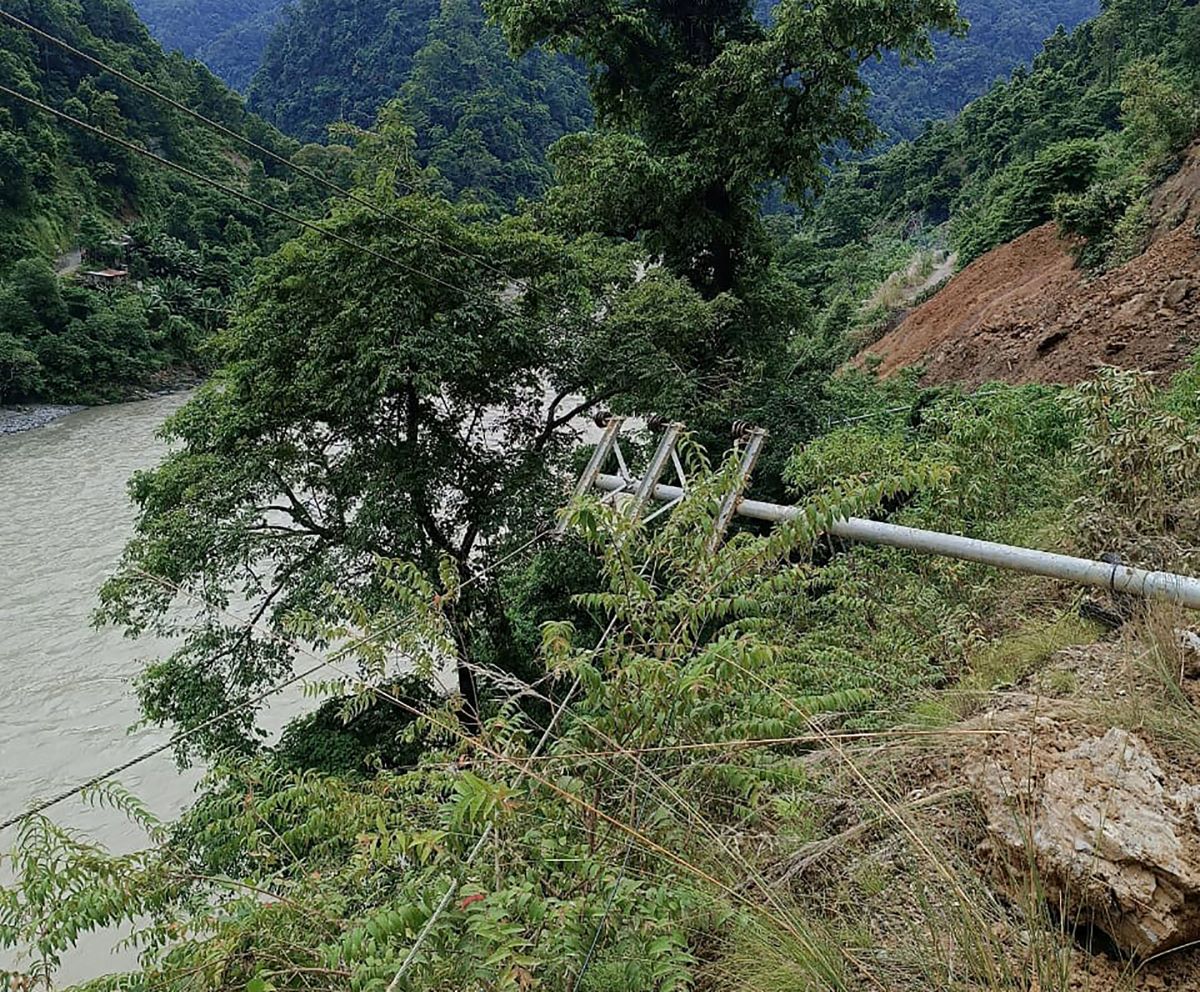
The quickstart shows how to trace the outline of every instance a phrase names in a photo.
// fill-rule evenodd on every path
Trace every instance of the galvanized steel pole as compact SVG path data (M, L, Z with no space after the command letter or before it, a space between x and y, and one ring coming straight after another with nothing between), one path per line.
M829 533L842 538L954 558L1104 589L1172 602L1193 609L1200 609L1200 579L1165 572L1151 571L1097 561L857 518L849 518L833 524ZM738 503L736 514L773 523L795 519L802 511L796 507L744 499ZM598 488L611 492L627 489L630 484L619 476L599 473L594 482ZM680 487L659 484L654 487L653 498L662 501L678 500L686 494Z

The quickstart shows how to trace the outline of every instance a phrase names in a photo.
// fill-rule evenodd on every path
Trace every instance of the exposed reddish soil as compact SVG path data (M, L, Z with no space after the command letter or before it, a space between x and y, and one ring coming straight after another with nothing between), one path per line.
M1154 238L1146 252L1123 266L1094 279L1076 267L1069 247L1050 223L976 260L860 357L880 356L882 375L910 366L923 366L928 384L952 381L973 385L987 381L1073 383L1089 377L1100 364L1167 372L1181 367L1200 344L1200 143L1192 148L1182 168L1155 193L1151 205Z

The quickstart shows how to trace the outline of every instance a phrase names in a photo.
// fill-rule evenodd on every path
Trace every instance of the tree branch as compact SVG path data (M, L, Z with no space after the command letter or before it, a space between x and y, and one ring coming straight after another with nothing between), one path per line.
M570 394L570 390L565 390L556 397L547 413L547 419L542 430L533 441L532 450L536 452L542 450L549 441L553 438L555 431L569 423L578 416L612 398L620 393L620 387L614 387L590 399L586 400L563 414L555 416L556 411L566 397Z

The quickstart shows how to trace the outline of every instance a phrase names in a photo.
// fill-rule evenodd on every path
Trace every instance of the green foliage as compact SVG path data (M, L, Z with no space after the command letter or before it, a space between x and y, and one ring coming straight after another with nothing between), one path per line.
M421 194L397 195L413 147L412 134L385 117L385 130L362 139L357 172L387 210L387 218L356 206L335 207L329 228L373 255L309 231L262 264L242 310L209 350L221 368L163 430L176 447L159 468L136 477L131 490L141 514L119 573L103 588L101 617L137 634L156 629L184 634L178 651L149 668L138 690L148 717L189 727L280 678L295 655L288 620L302 610L309 623L338 621L350 593L369 604L380 594L374 561L399 556L419 564L431 583L448 583L441 560L450 558L459 583L548 522L555 466L573 439L571 421L622 382L623 371L605 362L591 318L600 305L561 244L520 222L468 223L447 202ZM505 611L492 578L455 595L459 648L470 657L506 650ZM240 724L230 721L200 739L205 751L252 747L252 713L243 710ZM261 630L222 612L240 594Z
M1138 196L1129 192L1147 180L1138 174L1145 163L1186 142L1197 126L1192 112L1200 90L1200 59L1196 56L1197 11L1188 0L1110 0L1095 19L1082 23L1073 33L1055 32L1028 68L1021 67L963 109L957 118L929 125L922 134L844 172L839 197L857 217L874 218L871 225L851 224L829 247L837 248L855 238L905 236L953 221L953 239L964 261L1057 215L1068 231L1089 237L1081 258L1090 266L1109 264L1139 250ZM1135 211L1126 221L1122 205ZM1145 175L1159 174L1157 163Z
M17 342L6 344L1 400L90 401L121 398L151 374L171 365L200 365L197 348L247 277L252 259L287 236L287 227L263 209L169 171L133 153L14 101L3 101L0 118L0 208L0 305L5 311L4 333ZM203 175L278 206L305 213L319 202L305 185L292 188L234 150L227 140L118 79L13 26L0 25L0 82ZM203 67L162 53L124 0L106 0L83 7L60 0L19 1L10 12L284 156L293 152L293 145L244 111L240 101ZM50 283L49 260L77 245L89 249L83 266L128 263L145 291L102 296L86 293L64 280L54 312L25 305L21 266L36 266ZM129 256L105 243L130 224L135 244ZM186 278L195 294L159 293L158 279Z
M419 0L413 3L342 0L332 4L321 0L305 0L286 8L263 53L262 63L247 93L251 108L281 129L303 141L324 141L329 124L343 120L360 127L369 127L380 108L400 91L415 56L425 41L429 23L437 11L437 0ZM347 72L349 66L358 66L358 72Z
M875 136L865 111L866 88L859 67L890 47L915 55L928 52L927 28L956 28L955 4L933 0L903 4L779 3L767 25L756 18L750 4L731 2L710 7L700 15L652 0L627 7L520 0L496 0L489 6L514 46L523 52L539 44L577 56L588 66L593 101L604 131L574 140L559 156L555 166L562 185L550 202L574 217L589 217L591 229L621 237L642 236L648 251L711 297L745 284L762 261L757 210L763 184L780 179L792 200L803 201L821 182L823 149L837 140L862 148Z
M498 29L486 21L478 0L423 0L419 3L306 0L286 10L264 53L263 64L248 92L251 107L285 131L305 141L324 141L332 124L343 121L360 128L370 127L382 105L398 95L408 122L418 130L418 160L437 169L453 194L466 194L493 208L513 208L520 197L538 196L550 180L545 152L560 136L589 126L592 115L580 73L567 61L535 52L514 61Z
M148 0L133 0L139 14L166 49L182 51L184 55L202 62L233 89L244 91L258 68L271 31L278 22L285 0Z
M1090 185L1084 192L1073 195L1062 195L1055 201L1054 212L1056 221L1063 232L1080 238L1079 258L1082 264L1091 269L1101 268L1110 259L1119 263L1136 253L1128 253L1125 258L1116 252L1121 222L1140 201L1146 181L1135 172L1110 179L1100 179Z
M1165 69L1162 57L1142 59L1127 65L1122 72L1121 87L1124 97L1122 104L1122 117L1131 151L1145 159L1158 160L1179 151L1192 139L1200 123L1193 96L1175 74Z
M12 855L0 856L0 863L16 882L0 889L0 947L21 949L24 958L19 971L0 970L0 981L6 989L49 988L63 956L84 935L152 910L161 895L160 884L137 884L153 872L154 855L148 852L115 858L77 833L38 817L25 822L19 830ZM158 843L165 839L161 826L138 799L116 785L90 791L88 797L94 804L109 806L125 814L135 831Z
M864 77L871 88L871 117L892 140L917 139L928 122L947 120L1019 65L1027 63L1043 49L1043 41L1062 30L1070 31L1100 11L1099 0L1024 0L1017 2L996 2L992 0L962 0L959 11L971 27L964 37L939 34L933 38L934 58L927 64L907 65L896 55L886 55L878 65L865 66Z
M840 165L806 217L771 216L765 231L769 248L752 241L755 251L772 253L781 275L792 280L815 318L806 330L809 338L820 327L820 353L843 360L891 329L894 315L910 302L893 290L919 252L955 250L957 266L1052 219L1077 240L1080 263L1098 269L1123 263L1143 250L1149 228L1146 190L1168 172L1174 159L1163 148L1177 149L1196 129L1189 115L1200 92L1200 64L1190 39L1197 15L1189 3L1159 0L1152 4L1107 3L1098 18L1081 24L1072 34L1057 30L1046 42L1030 68L1022 67L965 107L957 119L929 124L919 136L872 158ZM633 205L640 194L661 208L675 171L662 169L646 189L628 189L634 166L616 157L591 184L625 194ZM597 216L605 203L573 193L582 216ZM623 206L615 227L632 224L632 206ZM782 210L776 190L768 198L769 210ZM581 157L570 162L577 176Z
M275 761L284 769L343 776L370 774L380 769L396 769L415 764L429 746L427 735L403 714L372 706L360 712L348 711L345 700L333 699L325 702L315 712L290 722L272 753ZM383 687L385 692L405 701L411 707L427 708L434 700L426 681L418 676L412 676Z
M1077 448L1090 483L1081 505L1091 528L1102 533L1106 521L1113 517L1134 520L1145 530L1161 530L1179 502L1189 496L1200 465L1200 436L1193 423L1164 407L1163 398L1151 375L1137 371L1102 368L1096 378L1079 386L1073 405L1083 425Z
M486 20L477 0L445 0L430 22L425 42L415 56L400 93L406 114L418 133L418 159L438 170L452 192L465 193L494 208L512 208L520 198L535 198L549 185L550 171L545 159L549 147L562 136L589 127L593 117L581 75L569 62L534 51L514 61L499 30Z
M8 333L0 334L0 402L41 394L44 388L37 354L29 348L26 340ZM8 309L12 303L0 296L0 313Z
M828 491L850 491L874 481L903 478L907 472L936 473L939 483L921 490L896 486L897 496L885 505L893 522L1003 542L1029 544L1040 531L1046 514L1064 514L1079 488L1079 476L1071 455L1076 433L1072 417L1055 393L1038 387L1000 388L971 396L935 390L914 398L907 412L882 413L856 425L840 428L808 444L790 461L786 477L803 499ZM894 549L834 544L839 552L820 579L804 647L833 685L854 686L875 685L894 700L913 699L961 665L989 622L988 611L997 581L994 571L958 561L920 557Z
M1010 166L991 175L976 190L964 189L964 201L952 223L953 238L963 264L994 248L1053 218L1055 202L1059 196L1083 193L1093 180L1101 152L1100 144L1090 139L1075 139L1053 144L1038 153L1032 161Z
M205 243L199 251L144 225L135 229L129 248L113 242L108 230L86 217L81 239L89 242L90 265L125 264L141 286L125 284L106 290L87 289L71 278L61 279L40 259L24 259L13 266L7 278L0 278L0 319L9 330L0 361L0 403L50 399L62 402L95 403L122 399L154 376L204 367L200 349L214 325L213 314L221 311L238 278L232 269L222 272L214 263L224 252ZM257 250L251 241L227 254L241 259Z
M1034 622L1015 634L981 647L972 653L969 669L957 683L948 701L958 717L963 718L978 712L994 691L1012 689L1045 667L1057 652L1072 645L1085 644L1096 639L1101 630L1072 612L1047 622Z

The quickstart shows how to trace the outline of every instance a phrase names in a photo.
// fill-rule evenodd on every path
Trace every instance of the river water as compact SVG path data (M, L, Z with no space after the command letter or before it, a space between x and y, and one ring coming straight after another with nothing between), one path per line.
M165 738L156 730L126 733L139 714L129 683L158 644L126 641L117 630L94 630L90 623L98 587L115 566L134 519L125 486L134 471L154 465L164 451L154 432L167 415L182 404L184 396L168 396L151 401L85 410L33 431L0 439L0 672L6 684L0 696L0 751L5 769L0 784L0 813L5 818L34 800L57 792L114 765ZM169 754L128 771L121 783L145 795L155 812L167 815L178 811L193 791L191 777L176 775ZM74 802L61 808L64 821L98 833L100 840L120 844L123 825L103 813Z
M0 725L0 820L165 741L170 732L151 727L129 732L139 717L131 681L165 644L124 639L118 629L95 630L90 623L100 585L112 571L131 532L134 510L127 497L127 482L136 470L154 466L166 450L154 434L165 418L187 400L180 394L134 403L84 410L27 433L0 437ZM121 774L117 779L163 818L176 815L191 799L200 772L178 773L168 752ZM72 800L54 809L53 818L116 850L135 850L145 838L120 815ZM64 984L133 965L128 954L110 955L116 936L110 933L90 936L65 962L59 978ZM272 713L273 723L282 721L299 702L295 700ZM10 849L16 829L0 834L0 849ZM0 950L0 970L16 963Z
M0 435L0 721L0 821L166 741L170 731L154 728L131 730L140 716L131 683L151 659L171 646L149 640L129 641L117 630L91 627L98 589L117 564L135 515L127 494L127 482L137 470L155 466L167 450L155 433L165 419L188 399L178 394L145 401L84 410L22 434ZM168 751L118 775L118 780L161 818L173 818L191 801L201 771L178 772ZM135 851L147 838L119 814L73 799L53 808L52 818L115 851ZM65 961L56 979L62 985L137 966L130 951L113 951L122 934L108 932L85 936ZM311 704L297 686L273 700L259 722L272 733ZM0 852L9 850L15 839L15 827L0 834ZM0 971L19 964L0 950ZM582 424L583 433L599 434L591 424Z

